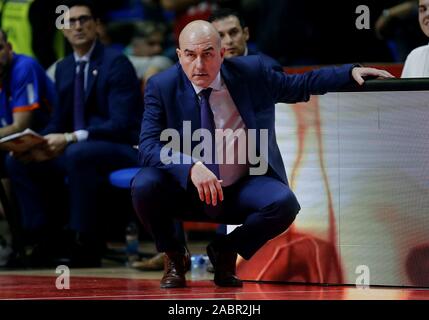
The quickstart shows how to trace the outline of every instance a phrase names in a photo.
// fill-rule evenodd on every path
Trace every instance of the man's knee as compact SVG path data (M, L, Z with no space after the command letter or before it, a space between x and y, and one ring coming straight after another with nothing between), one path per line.
M81 142L79 143L71 144L65 149L66 165L68 170L79 170L83 166L89 165L92 163L92 159L94 155L94 150L89 142Z
M133 201L145 201L157 198L162 192L162 187L165 182L165 173L160 169L150 167L146 167L141 169L136 175L133 179L131 185L131 190Z
M276 210L280 220L287 224L292 223L301 208L294 194L291 190L287 188L283 192L279 193L277 199L273 203L277 210Z

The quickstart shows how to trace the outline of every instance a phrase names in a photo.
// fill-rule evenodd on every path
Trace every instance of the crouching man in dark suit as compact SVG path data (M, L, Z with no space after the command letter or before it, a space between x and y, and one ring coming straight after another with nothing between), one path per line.
M330 90L334 90L355 80L362 84L364 75L393 77L385 71L348 65L336 68L326 68L300 75L287 75L265 65L259 55L225 59L219 34L210 23L203 21L193 21L184 28L179 39L178 64L167 70L152 77L147 84L145 94L145 109L140 140L140 156L142 168L133 181L132 194L134 206L142 222L151 233L155 241L158 251L166 253L164 273L161 283L162 288L186 287L185 273L189 264L189 258L183 246L175 239L173 219L208 221L230 224L243 224L232 232L215 239L207 248L208 255L215 268L214 283L219 286L241 286L243 282L234 275L237 253L247 260L269 240L283 232L291 225L300 209L297 199L288 186L286 174L276 139L274 123L275 102L290 102L307 101L311 94L323 94ZM229 131L234 136L218 139L218 135ZM254 160L259 153L259 164ZM198 138L199 134L203 136L202 142Z
M55 80L59 103L56 107L52 119L44 131L46 144L25 154L16 154L7 159L7 167L17 194L22 215L23 226L32 236L36 244L32 257L34 264L48 264L53 254L53 245L59 242L57 223L61 212L65 210L68 217L66 223L75 234L71 250L70 263L72 267L86 267L99 266L103 247L100 234L103 217L97 217L98 208L97 193L100 186L107 182L109 172L119 168L137 165L137 152L132 146L137 144L143 107L143 103L138 81L134 69L126 57L120 53L104 47L97 39L97 26L99 22L92 2L83 0L64 3L70 8L66 14L65 23L70 26L63 31L74 52L56 65ZM64 203L60 203L58 193L65 184L68 188L69 211Z

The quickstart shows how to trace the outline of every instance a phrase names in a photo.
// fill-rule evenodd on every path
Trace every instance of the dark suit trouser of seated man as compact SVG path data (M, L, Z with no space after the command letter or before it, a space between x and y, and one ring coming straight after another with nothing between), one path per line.
M100 254L94 247L99 242L100 230L104 217L97 216L99 205L97 196L100 186L107 183L108 175L111 171L119 168L137 165L137 151L132 146L104 141L85 141L69 145L62 155L52 160L38 163L24 164L10 156L6 160L6 164L20 207L22 223L24 230L35 233L39 232L46 233L52 231L53 220L57 219L63 211L69 216L66 222L71 230L77 235L81 236L80 242L83 246L82 251L83 255L82 259L76 258L76 265L85 264L88 257L88 264L99 264ZM59 192L68 188L68 204L58 200ZM41 234L46 238L49 234ZM44 240L52 242L52 238ZM84 254L87 249L88 256Z
M208 248L209 257L221 251L234 252L231 256L236 258L237 253L245 259L250 259L257 250L262 247L265 243L283 232L291 225L300 209L300 206L295 196L288 186L277 179L267 176L246 176L231 186L223 188L224 194L223 211L215 218L206 215L196 189L190 182L186 191L166 172L160 169L147 167L141 169L134 179L132 185L132 196L134 208L143 224L153 237L158 251L163 252L181 252L181 244L176 239L174 229L174 218L190 221L209 221L228 224L242 224L233 231L212 243ZM222 281L216 281L217 268L221 267L222 261L218 261L218 266L215 265L215 283L222 286ZM233 270L226 270L235 274L235 260L226 263L234 263Z

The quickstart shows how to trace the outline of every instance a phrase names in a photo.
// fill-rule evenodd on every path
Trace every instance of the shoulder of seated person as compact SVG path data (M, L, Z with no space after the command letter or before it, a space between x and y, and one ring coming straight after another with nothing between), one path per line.
M408 57L424 53L424 51L429 50L429 45L423 45L425 46L421 46L414 49L409 53Z

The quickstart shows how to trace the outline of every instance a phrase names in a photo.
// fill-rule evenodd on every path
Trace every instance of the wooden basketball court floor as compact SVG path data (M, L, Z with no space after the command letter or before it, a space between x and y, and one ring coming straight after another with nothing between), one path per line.
M201 279L188 280L188 288L174 289L159 289L159 282L160 272L130 272L122 268L110 268L101 270L76 270L76 275L71 274L70 283L70 289L60 290L56 288L56 275L54 270L49 270L26 272L1 272L0 277L0 300L155 300L291 300L429 300L429 290L416 288L400 288L386 287L358 288L351 286L327 286L323 285L283 284L245 282L243 288L217 288L212 281L205 278Z
M323 285L288 283L257 282L245 281L243 288L217 288L212 280L213 274L205 272L187 273L187 287L178 289L161 289L158 284L162 276L162 271L140 271L125 266L123 262L103 260L103 268L81 269L70 269L69 289L58 289L56 285L58 275L55 269L21 270L0 270L0 300L195 300L322 300L429 300L429 288L393 287L380 287L358 288L354 286ZM193 247L190 252L202 253L205 244Z

